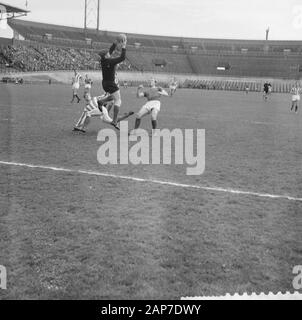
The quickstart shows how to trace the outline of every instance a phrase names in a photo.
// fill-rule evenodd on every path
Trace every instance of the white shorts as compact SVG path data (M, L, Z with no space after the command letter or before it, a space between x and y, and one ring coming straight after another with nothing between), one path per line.
M295 102L296 101L300 101L301 97L300 99L300 95L293 95L292 97L292 101Z
M99 116L102 121L106 123L112 123L113 121L111 117L109 116L108 111L104 106L102 109L104 111L101 111L97 108L87 113L88 117L94 117Z
M158 111L159 112L161 108L161 104L160 101L156 100L154 101L149 101L141 108L143 108L149 112L149 113L153 111L154 110Z
M75 90L79 90L80 86L80 85L76 83L77 84L73 84L72 89Z
M141 118L148 114L152 113L152 116L156 117L158 113L159 113L161 108L161 104L159 100L158 102L157 100L155 101L148 101L140 110L137 115L139 119L140 118Z

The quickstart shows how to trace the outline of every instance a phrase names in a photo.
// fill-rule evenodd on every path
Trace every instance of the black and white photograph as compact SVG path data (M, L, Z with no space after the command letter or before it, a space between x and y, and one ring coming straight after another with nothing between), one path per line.
M200 300L302 300L302 2L298 0L210 0L4 0L0 2L0 300L184 301L177 305L150 306L145 309L121 308L111 303L99 308L100 319L112 316L132 318L140 312L151 316L202 315ZM185 302L193 300L197 303L189 308Z

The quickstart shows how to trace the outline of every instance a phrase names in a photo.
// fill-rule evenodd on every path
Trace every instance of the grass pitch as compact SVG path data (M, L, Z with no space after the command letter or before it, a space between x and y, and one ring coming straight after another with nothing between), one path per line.
M170 299L184 296L223 295L227 293L244 292L292 291L293 267L302 263L302 202L215 191L199 190L99 176L80 174L77 170L89 170L117 175L210 187L289 196L300 199L302 195L302 114L290 113L290 96L276 94L266 103L258 93L251 93L190 90L179 90L174 97L163 100L160 128L206 129L206 171L202 176L186 177L186 166L122 166L99 166L96 154L100 145L96 139L98 130L105 125L94 119L86 135L75 135L71 131L83 108L82 104L70 105L71 92L68 86L26 85L22 86L0 85L0 161L38 165L43 168L34 168L0 164L0 265L4 265L8 272L8 291L0 291L0 299ZM124 111L137 111L144 101L135 99L135 88L122 91ZM45 166L70 169L70 172L48 170ZM143 128L150 128L149 117L143 121ZM134 119L129 119L129 126L133 125Z

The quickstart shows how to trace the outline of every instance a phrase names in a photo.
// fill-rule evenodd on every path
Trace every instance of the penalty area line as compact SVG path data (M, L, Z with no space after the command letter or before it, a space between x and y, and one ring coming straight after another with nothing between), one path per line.
M60 172L79 174L83 174L87 175L104 177L116 179L132 181L137 182L142 182L155 184L173 187L199 190L222 193L226 193L238 195L252 196L262 198L276 199L280 199L299 202L302 202L302 198L295 197L287 195L279 195L264 193L260 193L248 191L238 190L230 188L211 187L196 185L185 184L167 181L158 180L133 177L99 172L98 171L80 170L49 166L20 163L12 162L0 161L0 165L7 166L11 166L28 168L35 169L42 169L51 171Z

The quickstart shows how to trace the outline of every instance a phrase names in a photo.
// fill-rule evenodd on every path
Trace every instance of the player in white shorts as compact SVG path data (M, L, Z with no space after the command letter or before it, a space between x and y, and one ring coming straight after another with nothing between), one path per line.
M81 99L79 98L78 93L78 92L80 88L80 84L82 77L75 69L74 72L75 74L72 80L72 86L73 96L71 102L72 103L73 103L75 98L77 98L78 102L79 103Z
M160 100L162 96L164 96L168 97L169 95L163 88L156 86L156 82L153 78L150 83L151 87L149 89L145 89L142 85L139 86L137 90L137 98L141 98L145 97L148 101L147 102L140 110L137 114L136 118L135 127L131 134L135 134L135 130L139 128L141 123L141 119L146 116L146 115L151 114L152 127L153 130L157 129L157 118L161 108L161 102Z
M296 85L291 89L292 97L292 105L291 110L292 112L295 108L295 113L298 113L298 110L301 98L300 93L302 92L302 88L300 87L298 83L296 83Z

